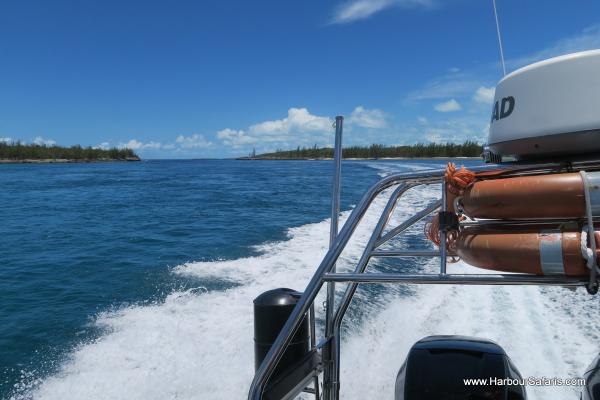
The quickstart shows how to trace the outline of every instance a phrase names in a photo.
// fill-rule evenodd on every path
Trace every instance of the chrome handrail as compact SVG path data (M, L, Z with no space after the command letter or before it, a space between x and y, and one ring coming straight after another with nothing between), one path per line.
M446 274L444 250L437 251L427 250L377 250L380 246L400 234L414 224L444 205L444 200L432 203L400 225L381 236L398 201L405 192L417 186L443 183L444 170L396 174L383 178L368 190L353 210L308 284L296 306L257 371L251 384L248 396L248 400L261 400L266 384L303 318L312 306L317 295L326 282L345 282L349 283L336 311L332 328L326 328L325 337L333 358L331 367L333 372L329 380L323 382L323 400L337 400L339 396L340 348L340 329L343 318L359 283L457 284L468 285L538 285L585 286L589 279L551 276L539 276L523 274ZM385 207L358 263L354 273L332 273L332 269L372 202L385 190L398 185ZM372 257L415 257L440 257L440 274L363 273ZM511 169L504 177L556 172L565 168L564 164L553 164L531 165ZM580 165L572 164L568 166L570 170L591 169L587 162ZM470 168L477 172L491 170L489 166ZM591 167L598 168L600 162Z
M354 273L326 273L324 276L324 281L362 283L395 283L418 284L450 284L473 285L528 285L561 286L573 287L586 286L589 278L585 277L543 276L524 274L408 274L386 273L370 273L366 274Z
M325 399L339 397L340 341L340 332L342 319L353 297L359 283L352 282L346 289L339 306L334 315L334 324L332 332L326 332L326 337L331 337L332 359L334 365L329 388L324 391ZM365 270L371 257L371 253L376 247L376 243L380 239L384 229L388 222L395 208L399 197L415 185L401 184L391 195L380 218L355 269L355 274L362 274Z
M290 342L303 317L308 310L325 281L323 277L335 263L361 220L374 199L384 190L398 184L413 181L429 180L433 183L438 182L444 171L429 172L408 174L395 174L382 179L369 189L347 219L335 241L314 274L290 316L256 372L249 391L248 400L260 400L268 380L282 356L285 349Z
M330 234L330 248L333 244L338 234L338 221L340 210L341 188L341 170L342 154L343 116L337 116L335 123L334 171L332 195L332 202ZM326 291L325 326L326 332L333 331L333 311L335 307L335 282L328 282ZM331 356L332 352L330 344L327 344L322 352L324 368L323 373L323 381L329 381L332 379ZM335 272L336 266L335 261L330 268Z

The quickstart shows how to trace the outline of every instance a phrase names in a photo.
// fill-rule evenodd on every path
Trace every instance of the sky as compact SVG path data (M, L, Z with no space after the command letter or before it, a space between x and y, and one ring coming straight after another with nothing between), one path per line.
M111 1L20 0L0 2L0 141L131 148L144 158L221 158L306 146L332 146L334 135L332 124L336 114L345 116L344 145L354 145L476 141L485 142L495 84L502 78L492 0L300 0ZM496 0L508 72L540 59L600 47L600 2L596 0L547 1Z

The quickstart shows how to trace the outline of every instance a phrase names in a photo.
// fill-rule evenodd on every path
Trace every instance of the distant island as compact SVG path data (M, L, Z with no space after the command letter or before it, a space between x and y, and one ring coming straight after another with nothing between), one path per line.
M19 142L13 143L0 142L0 163L58 163L81 162L122 161L140 161L139 156L132 150L127 148L123 149L116 148L104 149L76 146L67 147L32 144L23 144Z
M461 144L448 143L442 144L435 143L395 146L389 146L378 144L363 147L359 146L344 147L342 154L344 159L368 159L421 158L446 158L469 157L480 157L483 151L482 145L478 143L470 141L466 141ZM280 150L271 153L257 154L254 152L248 156L237 158L241 160L272 160L327 159L333 158L334 149L330 147L318 148L316 145L311 148L304 147L286 151Z

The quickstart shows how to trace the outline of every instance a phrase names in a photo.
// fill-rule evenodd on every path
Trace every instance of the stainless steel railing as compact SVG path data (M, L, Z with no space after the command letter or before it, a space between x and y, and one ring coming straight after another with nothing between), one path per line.
M302 296L255 375L249 391L248 400L260 400L268 380L304 316L313 306L314 300L325 283L343 282L349 283L337 306L334 300L326 303L328 313L333 315L332 323L325 326L325 342L320 345L321 350L330 352L322 359L329 364L322 367L330 372L324 375L322 398L326 400L339 400L340 380L340 348L341 325L358 285L362 283L442 284L481 285L554 285L575 287L588 285L588 278L574 278L558 276L538 276L526 274L446 274L446 255L444 245L437 251L428 249L410 250L381 250L380 247L444 205L444 199L432 203L383 235L393 212L404 194L415 187L426 185L439 185L443 183L444 170L436 171L405 174L396 174L382 179L369 189L355 208L345 223L304 291ZM372 203L383 191L395 187L369 239L353 273L334 272L334 265ZM440 257L440 269L439 274L365 273L368 263L372 257ZM511 170L505 177L555 172L564 169L565 164L530 165ZM600 169L600 162L571 163L567 166L569 170L584 170ZM472 170L485 171L490 167L479 167ZM481 224L495 223L492 221L481 221Z

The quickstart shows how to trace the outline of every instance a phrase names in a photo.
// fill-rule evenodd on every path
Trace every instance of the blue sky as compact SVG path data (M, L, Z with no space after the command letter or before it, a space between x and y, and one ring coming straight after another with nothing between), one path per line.
M246 154L256 147L257 152L291 148L301 145L330 145L333 141L332 118L340 113L346 117L345 144L403 144L434 141L485 140L493 90L501 75L491 0L357 0L251 1L247 0L181 1L30 1L0 2L0 139L66 145L129 146L146 158L228 157ZM551 1L497 0L508 71L542 58L600 47L600 1Z

